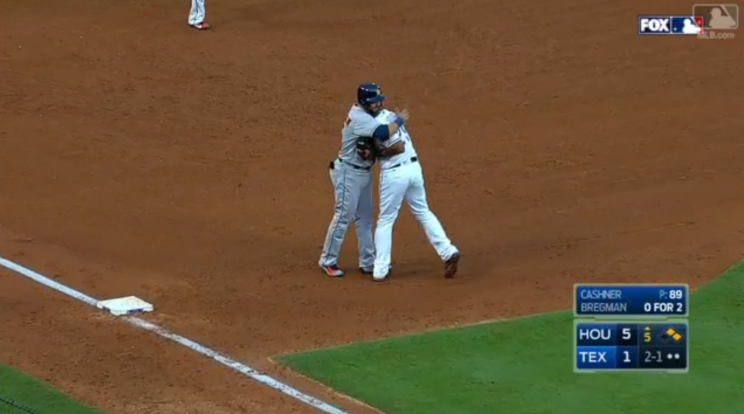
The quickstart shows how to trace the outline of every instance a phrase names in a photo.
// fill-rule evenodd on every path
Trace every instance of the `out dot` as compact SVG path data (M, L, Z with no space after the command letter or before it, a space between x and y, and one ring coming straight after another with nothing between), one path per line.
M673 357L673 356L671 353L667 355L667 357L668 359L672 359Z
M675 353L674 358L676 359L680 359L681 356L679 355L681 354Z

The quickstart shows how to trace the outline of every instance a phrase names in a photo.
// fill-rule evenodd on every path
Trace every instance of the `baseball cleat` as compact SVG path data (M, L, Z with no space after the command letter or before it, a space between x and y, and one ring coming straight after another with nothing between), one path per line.
M445 278L451 278L455 276L457 272L458 268L458 264L460 257L460 253L456 251L450 258L445 261L445 275L444 273Z
M374 267L372 266L364 267L364 266L359 268L360 272L365 275L372 275L374 271ZM388 270L392 270L392 265L390 265Z
M373 272L372 273L374 282L375 281L383 281L387 279L390 275L392 271L392 266L389 266L388 268L388 272L386 272L386 274L379 276L375 276Z
M373 274L373 281L378 282L380 282L386 280L389 274L388 272L387 274L380 276L374 276Z
M189 26L198 30L207 30L211 29L211 25L205 22L199 22L201 23L192 24Z
M333 265L329 266L320 266L321 270L323 270L328 276L335 277L341 277L345 274L344 273L337 265Z

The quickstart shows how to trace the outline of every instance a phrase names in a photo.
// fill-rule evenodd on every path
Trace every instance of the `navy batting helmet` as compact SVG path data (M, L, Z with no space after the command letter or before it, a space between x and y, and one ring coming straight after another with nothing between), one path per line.
M363 83L358 87L357 91L357 95L358 103L366 108L370 103L381 102L386 98L382 93L382 88L376 83L369 82L367 83Z

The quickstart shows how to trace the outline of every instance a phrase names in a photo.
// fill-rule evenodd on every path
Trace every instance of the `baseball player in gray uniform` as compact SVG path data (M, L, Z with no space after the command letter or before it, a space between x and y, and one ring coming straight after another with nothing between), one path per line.
M330 178L335 191L335 200L334 215L328 229L319 263L320 268L329 276L338 277L345 275L338 265L340 250L351 222L355 222L358 241L359 263L360 272L372 275L375 258L375 247L373 238L372 167L375 161L369 148L362 148L358 146L359 137L373 137L383 142L395 134L404 123L404 119L396 115L390 123L384 124L374 118L382 111L385 97L380 86L374 83L363 83L357 89L357 101L350 109L343 126L341 148L337 159L330 163Z

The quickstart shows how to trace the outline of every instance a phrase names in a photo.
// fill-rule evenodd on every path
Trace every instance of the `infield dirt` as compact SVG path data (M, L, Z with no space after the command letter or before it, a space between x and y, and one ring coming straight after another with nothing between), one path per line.
M639 1L512 2L479 0L317 1L207 1L207 16L215 30L200 33L186 26L188 3L24 0L4 3L0 15L0 114L2 211L1 254L100 299L134 294L157 306L149 318L355 413L368 410L271 364L266 358L274 354L444 326L569 308L573 282L687 282L697 287L740 259L744 225L741 97L743 92L741 40L706 41L689 38L636 36L636 14L650 13L688 14L692 6L669 0L649 4ZM313 412L304 406L175 345L114 320L6 271L0 274L3 330L0 358L109 413L159 413ZM349 232L340 265L350 272L343 280L324 277L316 264L334 201L326 167L338 149L340 128L359 82L380 82L389 97L388 107L411 109L410 128L424 169L431 206L464 256L459 276L451 280L442 279L442 265L411 215L403 212L394 232L395 275L386 283L376 284L356 273L356 238Z

